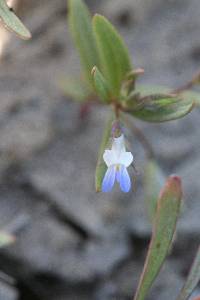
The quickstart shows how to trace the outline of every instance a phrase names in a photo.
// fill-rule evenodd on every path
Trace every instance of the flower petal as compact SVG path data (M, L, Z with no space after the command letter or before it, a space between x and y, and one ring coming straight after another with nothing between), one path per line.
M120 165L124 165L126 167L130 166L133 161L133 156L131 152L122 152L119 157L118 162Z
M102 184L102 192L110 192L112 189L114 185L115 181L116 174L116 170L115 166L112 166L108 168L104 176L104 178Z
M109 167L113 165L118 163L117 157L115 152L112 150L105 150L103 156L104 162L106 163L107 167Z
M120 165L119 176L119 181L121 190L126 193L130 191L131 185L130 177L126 168L127 167L121 166Z
M124 136L123 133L120 137L116 138L113 139L112 150L116 152L118 156L119 156L121 152L125 152L126 151L125 146Z

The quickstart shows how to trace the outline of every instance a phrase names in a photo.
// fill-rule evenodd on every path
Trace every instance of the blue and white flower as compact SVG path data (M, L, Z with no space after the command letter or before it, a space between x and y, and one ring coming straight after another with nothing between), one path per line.
M105 174L102 184L102 190L103 192L107 192L111 191L114 185L115 181L116 180L119 184L122 191L126 193L130 191L131 186L131 182L130 177L128 173L127 168L132 164L133 160L133 156L131 152L126 152L124 137L123 133L121 136L117 138L113 138L113 141L111 150L106 149L103 155L103 158L108 168Z

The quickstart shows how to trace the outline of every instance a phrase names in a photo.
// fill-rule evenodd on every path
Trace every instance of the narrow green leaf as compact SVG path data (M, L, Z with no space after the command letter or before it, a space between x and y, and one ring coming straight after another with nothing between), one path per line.
M188 275L185 283L177 299L178 300L187 300L190 296L200 280L200 247L199 247L195 258L190 271Z
M152 85L137 85L136 91L140 93L142 96L146 96L150 94L157 93L169 93L173 90L168 87ZM193 102L197 107L200 106L200 94L199 92L191 91L184 91L177 95L184 99Z
M0 248L7 246L11 244L15 241L15 237L12 235L2 231L0 231Z
M131 113L134 117L150 122L164 122L177 119L182 117L189 113L193 108L194 107L194 103L192 101L183 99L177 98L171 95L161 95L157 94L159 95L150 95L143 98L141 100L137 105L133 104L135 105L134 109L133 109L127 112Z
M108 84L101 72L100 72L96 66L92 69L92 73L94 82L94 86L97 94L103 102L108 103L109 103L111 96L111 92Z
M65 95L70 97L74 100L78 101L79 102L83 102L89 98L89 97L92 93L93 92L88 84L82 80L78 78L72 78L68 77L70 78L62 78L58 83L58 84L62 91Z
M92 80L91 71L94 66L99 66L98 52L92 28L91 17L87 7L82 0L69 0L69 26L76 46L79 53L82 66L86 77L88 81L92 84Z
M103 136L99 152L95 175L95 182L96 192L100 192L101 190L103 178L107 169L107 167L103 159L103 155L104 151L109 145L109 143L111 135L112 124L114 119L113 114L109 119L105 127Z
M29 39L31 38L31 34L29 30L25 27L18 17L14 14L13 10L9 8L5 0L0 0L0 19L5 27L9 30L12 31L17 34L20 38L25 39Z
M171 246L176 226L177 220L179 214L182 195L181 182L179 177L175 176L170 176L160 194L157 206L156 216L155 216L152 236L143 271L141 276L139 285L134 300L144 300L160 270L163 263L168 253Z
M162 171L155 160L151 159L149 160L148 160L146 165L145 168L144 183L145 193L145 197L148 214L150 220L153 221L155 216L158 198L161 189L164 184L165 180L165 177Z
M119 95L122 82L125 78L127 73L132 69L129 55L126 47L122 39L110 22L107 19L100 15L96 15L93 19L93 26L99 51L101 63L102 71L105 77L108 82L111 89L114 97L118 97Z

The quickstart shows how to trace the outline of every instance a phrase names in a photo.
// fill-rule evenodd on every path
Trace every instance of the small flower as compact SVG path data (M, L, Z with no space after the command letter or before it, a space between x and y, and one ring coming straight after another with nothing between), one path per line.
M124 135L122 134L121 136L117 138L113 138L113 141L111 150L106 149L103 155L103 158L108 168L105 174L102 184L102 190L103 192L107 192L111 191L114 185L115 181L116 180L119 184L122 191L126 193L130 191L131 186L131 182L127 169L131 164L133 161L133 156L131 152L126 152L125 146Z

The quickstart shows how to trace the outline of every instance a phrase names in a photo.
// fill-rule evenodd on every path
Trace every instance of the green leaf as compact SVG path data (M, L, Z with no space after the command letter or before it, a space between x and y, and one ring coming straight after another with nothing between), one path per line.
M112 124L114 119L113 114L109 119L105 127L103 136L99 152L95 175L95 182L96 192L100 192L101 191L102 183L107 167L103 159L103 155L104 151L109 145L109 143L111 135Z
M132 70L128 73L127 73L126 77L123 82L121 86L120 95L121 96L120 98L124 99L129 98L131 94L135 93L135 83L138 77L139 76L143 74L144 74L144 69L140 68L138 68L133 70Z
M112 91L113 97L118 97L119 95L122 82L125 78L127 73L132 70L128 51L122 39L113 26L109 22L107 19L100 15L96 15L93 19L93 26L99 51L101 63L101 69L106 79L107 80Z
M146 96L140 100L136 106L134 103L134 109L127 111L130 113L135 117L149 122L164 122L177 119L182 117L189 113L193 108L194 104L192 101L183 99L177 98L171 95L161 95L157 94L159 95L152 95Z
M5 0L0 0L0 19L3 23L3 24L8 30L12 31L17 34L20 38L25 39L29 39L31 38L31 34L29 30L25 27L18 17L14 14L13 10L9 8Z
M78 78L72 78L68 77L70 78L63 78L58 82L59 86L64 94L79 102L83 102L89 98L92 93L93 92L88 84L82 80Z
M165 177L162 171L155 160L151 159L149 160L148 160L146 165L145 168L144 183L145 193L145 197L148 214L150 220L153 221L155 216L157 204L158 197L161 189L164 184L165 180Z
M76 46L79 53L81 62L86 78L91 85L92 81L91 71L94 66L99 66L98 52L92 28L91 17L87 7L82 0L69 0L69 26Z
M138 92L142 95L140 96L147 96L151 94L158 94L158 93L162 94L166 93L170 93L171 89L167 87L156 85L147 85L137 84L136 88L136 92Z
M195 258L190 271L188 275L185 283L177 299L178 300L187 300L190 296L197 285L200 279L200 247L199 247Z
M146 96L150 94L157 93L169 93L173 91L168 87L152 85L137 85L136 91L141 93L142 96ZM193 102L196 106L200 106L200 93L193 91L184 91L177 95L184 99Z
M15 241L15 237L12 235L2 231L0 231L0 248L7 246L11 244Z
M100 71L99 71L97 67L95 67L92 69L92 73L94 82L94 86L97 94L103 102L108 103L109 103L111 96L111 92L109 86L107 82Z
M175 176L168 177L168 179L164 187L161 191L157 206L156 214L155 216L152 236L143 271L141 276L140 281L134 300L144 300L160 270L163 263L171 247L176 226L177 220L179 214L182 195L181 182L179 177Z
M186 91L180 94L182 98L187 99L188 99L194 102L195 106L199 107L200 105L200 93L195 92L191 91Z

